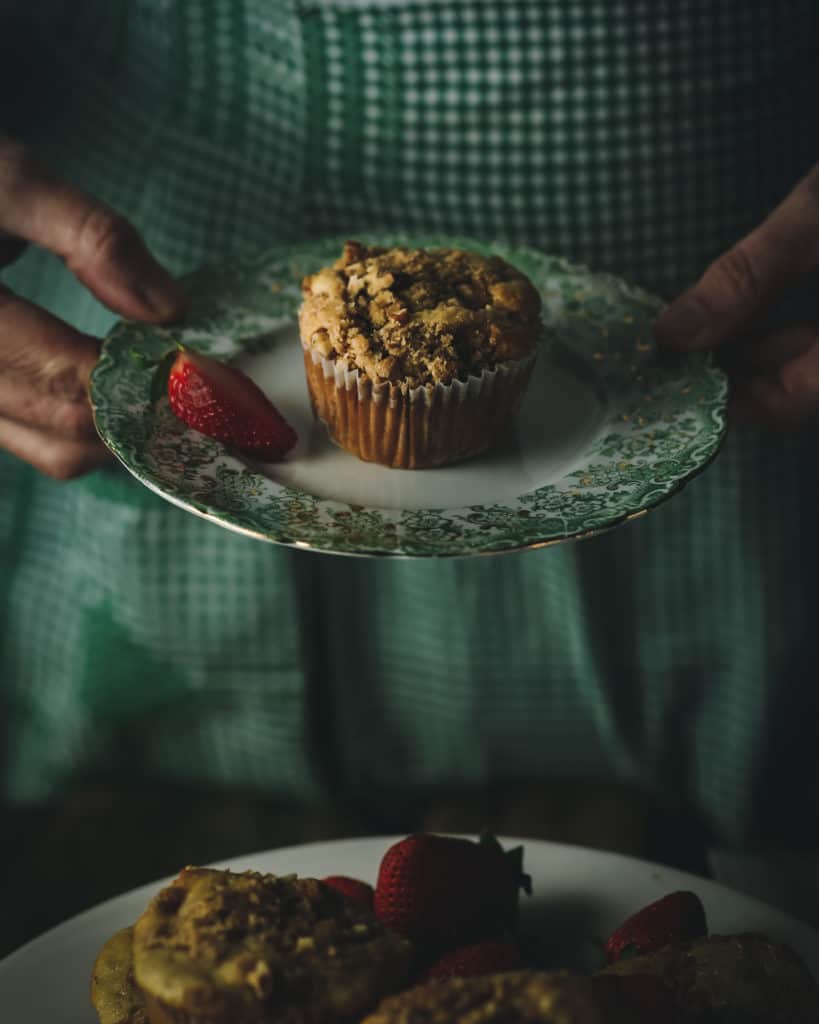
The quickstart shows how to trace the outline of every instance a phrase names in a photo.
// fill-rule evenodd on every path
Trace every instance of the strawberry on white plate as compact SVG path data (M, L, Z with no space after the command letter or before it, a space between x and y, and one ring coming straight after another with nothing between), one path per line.
M260 460L275 461L284 457L297 441L296 433L257 385L241 370L199 352L181 346L161 360L154 385L155 395L166 389L171 408L178 418L195 430Z

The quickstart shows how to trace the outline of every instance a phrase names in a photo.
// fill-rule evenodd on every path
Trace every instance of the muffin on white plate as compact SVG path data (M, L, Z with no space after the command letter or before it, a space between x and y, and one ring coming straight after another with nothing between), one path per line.
M157 894L132 928L120 933L106 944L95 963L92 981L92 1000L101 1024L290 1024L347 1024L361 1018L385 996L409 983L412 967L411 943L382 926L368 908L315 879L190 867Z
M369 247L349 241L335 264L305 278L299 324L312 409L337 444L362 459L397 468L428 468L467 459L487 449L508 428L529 381L541 334L540 294L526 276L498 256L486 257L466 250Z

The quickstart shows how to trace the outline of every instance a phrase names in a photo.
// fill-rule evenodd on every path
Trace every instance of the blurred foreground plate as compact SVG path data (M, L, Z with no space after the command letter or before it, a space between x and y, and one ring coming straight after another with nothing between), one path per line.
M503 838L503 846L525 845L524 864L533 881L533 897L522 896L521 928L526 935L538 937L540 954L551 965L590 971L603 964L603 940L619 923L642 906L676 889L694 890L704 903L711 933L763 932L792 946L804 958L815 976L819 977L819 933L763 903L700 877L621 855L541 841ZM89 980L96 955L107 938L136 919L162 883L156 882L99 905L41 936L0 963L0 1021L18 1024L97 1024L89 1002ZM395 838L376 837L313 844L264 852L225 862L226 868L319 877L340 873L375 882L380 859Z

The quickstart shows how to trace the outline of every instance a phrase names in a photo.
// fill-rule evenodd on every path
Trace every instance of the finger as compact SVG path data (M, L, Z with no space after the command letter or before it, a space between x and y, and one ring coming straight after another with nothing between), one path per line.
M657 341L670 347L700 349L716 347L753 325L755 318L790 286L798 282L819 266L819 164L763 222L763 223L713 263L695 285L671 304L654 325Z
M62 440L42 431L0 417L0 447L30 464L43 473L55 479L66 480L75 478L112 461L112 455L99 439L92 441Z
M87 391L90 374L98 358L98 343L0 286L0 415L77 440L94 436Z
M816 331L815 327L804 325L796 325L760 336L726 343L719 351L717 361L729 376L736 379L773 373L786 363L807 351L815 343Z
M165 322L177 319L185 312L186 300L183 288L154 258L136 230L126 219L74 186L59 179L23 146L0 138L0 231L41 246L63 257L74 274L107 306L129 318Z
M814 332L812 344L770 373L758 374L738 383L735 389L734 404L738 416L743 422L761 423L785 426L797 426L819 419L819 332Z

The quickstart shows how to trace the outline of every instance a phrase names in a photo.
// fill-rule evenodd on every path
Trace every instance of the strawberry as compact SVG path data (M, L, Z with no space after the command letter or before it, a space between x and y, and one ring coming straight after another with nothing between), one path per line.
M371 909L373 905L374 891L372 886L365 882L346 876L336 875L327 877L322 880L324 884L341 893L348 898Z
M375 891L374 908L377 917L388 927L435 950L445 949L513 932L517 923L518 889L531 893L531 881L522 871L522 847L505 852L495 837L484 835L479 842L430 834L412 834L389 848L381 861Z
M455 977L469 977L510 970L520 965L520 957L516 945L509 941L486 941L479 943L461 947L445 953L428 968L422 977L422 981Z
M645 907L629 918L609 936L605 946L607 963L613 963L627 956L638 955L655 951L671 944L694 940L707 934L707 927L704 909L699 899L693 892L679 891L670 894Z
M251 456L267 461L281 459L298 440L294 431L255 383L240 370L206 355L180 346L178 351L169 353L161 363L154 382L154 394L163 389L167 373L167 392L172 410L186 424L199 432L229 445Z

